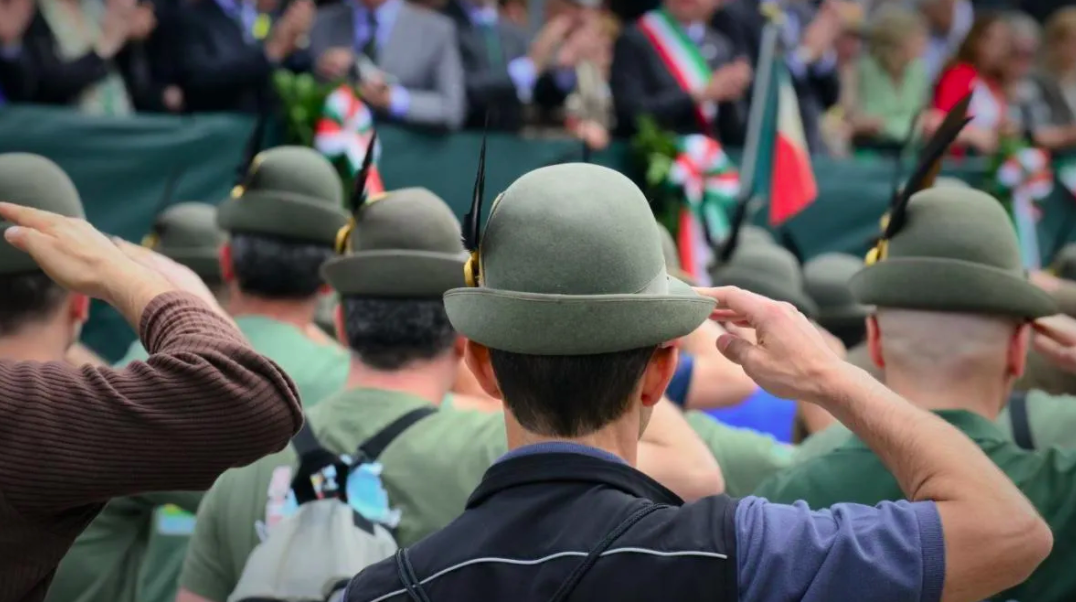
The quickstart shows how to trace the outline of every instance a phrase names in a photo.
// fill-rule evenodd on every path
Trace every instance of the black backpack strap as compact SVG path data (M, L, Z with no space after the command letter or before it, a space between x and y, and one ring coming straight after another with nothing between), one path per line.
M584 561L577 566L550 599L550 602L564 602L577 586L582 579L596 563L603 553L623 534L646 516L653 512L669 506L662 504L648 503L647 505L634 512L611 531L588 554Z
M335 468L337 476L337 489L332 492L333 496L346 501L346 479L349 467L339 456L325 449L317 439L310 425L309 420L304 420L303 425L293 438L291 442L299 456L299 465L291 484L296 500L299 505L319 499L318 493L315 489L312 479L314 475L331 466Z
M410 427L422 419L436 412L436 407L425 406L411 411L398 418L359 446L358 453L360 461L376 461L388 446L400 435Z
M1021 448L1027 450L1034 450L1035 446L1030 427L1027 402L1027 392L1023 391L1015 391L1011 396L1009 402L1009 407L1010 419L1015 443Z
M431 602L417 577L411 562L407 548L402 548L396 551L394 559L396 563L399 578L404 586L408 595L413 602Z

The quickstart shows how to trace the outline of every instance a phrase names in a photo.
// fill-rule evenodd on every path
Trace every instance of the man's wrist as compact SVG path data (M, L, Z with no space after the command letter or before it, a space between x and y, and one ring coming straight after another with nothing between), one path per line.
M121 313L132 327L138 329L144 310L153 299L162 294L178 289L163 276L152 270L132 261L115 274L110 276L102 299Z
M846 405L860 395L865 395L870 385L878 383L864 371L844 361L836 360L817 370L814 376L808 380L815 383L815 391L807 396L802 400L819 406L832 412L835 408Z

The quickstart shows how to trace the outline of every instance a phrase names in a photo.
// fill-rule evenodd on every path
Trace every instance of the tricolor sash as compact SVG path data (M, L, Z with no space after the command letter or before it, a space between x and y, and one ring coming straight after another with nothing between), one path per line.
M690 93L708 84L711 77L711 72L698 47L688 36L682 27L664 9L656 9L644 14L638 21L639 30L645 35L680 86L685 92ZM716 104L711 101L696 107L696 114L705 132L709 132L716 113Z

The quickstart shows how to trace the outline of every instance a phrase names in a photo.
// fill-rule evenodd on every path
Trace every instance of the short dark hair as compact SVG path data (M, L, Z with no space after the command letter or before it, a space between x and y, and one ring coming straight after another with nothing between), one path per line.
M363 363L376 369L389 371L398 370L413 362L434 359L452 348L456 334L449 321L442 299L403 300L345 297L342 301L346 334L349 347L355 352Z
M552 437L576 437L589 434L620 418L629 409L629 400L657 347L645 347L620 352L588 355L550 356L520 354L490 349L491 364L506 405L523 428L536 434Z
M68 296L68 292L40 270L20 274L0 276L0 336L7 336L17 332L29 323L44 321L55 313Z
M234 234L230 241L232 264L239 289L245 293L271 299L301 299L315 296L323 283L319 271L320 266L335 254L329 245L305 242L299 242L271 236L248 234Z

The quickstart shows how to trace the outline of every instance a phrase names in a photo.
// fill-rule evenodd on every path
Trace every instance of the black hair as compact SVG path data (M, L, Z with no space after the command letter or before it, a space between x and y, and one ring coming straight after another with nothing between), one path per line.
M404 300L345 297L341 300L348 345L364 364L376 369L389 371L398 370L414 362L434 359L451 349L456 335L449 321L441 299Z
M620 352L589 355L549 356L520 354L490 349L491 363L506 405L524 428L536 434L551 437L577 437L592 433L623 416L628 409L632 395L657 347L644 347Z
M301 242L270 236L249 234L234 234L230 241L232 264L239 289L245 293L269 299L303 299L315 296L323 283L319 271L320 265L335 255L330 245Z
M0 336L6 336L16 333L28 323L44 321L52 316L68 297L68 292L40 270L20 274L0 276Z

